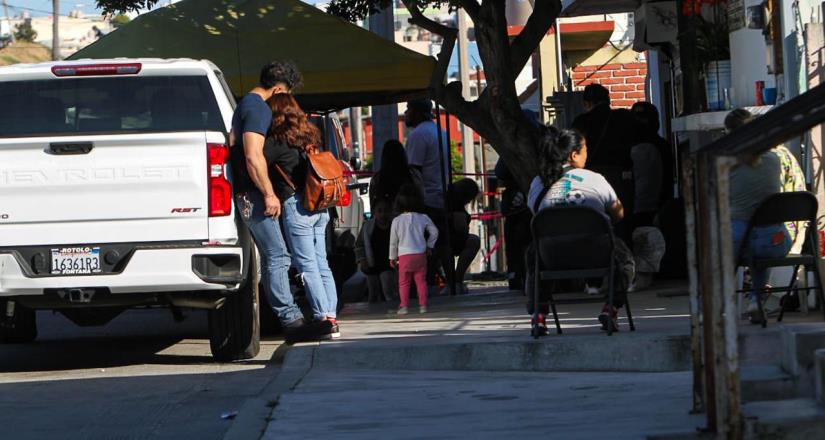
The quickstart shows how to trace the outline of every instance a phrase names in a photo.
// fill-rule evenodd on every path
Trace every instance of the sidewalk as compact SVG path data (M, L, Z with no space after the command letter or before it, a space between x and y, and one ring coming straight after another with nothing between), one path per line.
M608 338L598 327L599 304L559 305L564 335L551 334L538 340L531 339L524 295L499 289L476 289L468 296L432 298L427 315L419 315L414 304L406 317L387 313L386 307L364 304L347 305L339 319L344 337L337 341L296 345L287 349L281 372L258 400L245 406L226 438L281 438L312 437L365 439L376 438L520 438L539 435L563 439L588 438L600 434L616 439L637 439L656 434L693 432L704 423L704 415L690 415L692 386L687 296L667 296L686 292L686 284L665 284L653 290L630 295L637 332L630 332L623 312L619 332Z

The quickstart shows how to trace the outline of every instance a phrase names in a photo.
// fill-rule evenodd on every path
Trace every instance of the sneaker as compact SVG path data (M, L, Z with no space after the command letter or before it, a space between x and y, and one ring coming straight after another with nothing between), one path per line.
M595 296L600 295L600 291L599 288L590 286L586 284L585 285L585 289L584 289L586 294L589 295Z
M420 306L419 308L419 312L420 314L424 314L427 313L427 306Z
M333 339L336 339L341 337L340 329L336 319L330 317L327 321L331 323L331 332L330 334Z
M301 319L301 324L288 327L285 330L285 342L289 345L301 342L310 342L326 340L330 340L332 337L331 330L332 328L328 321L315 321L310 323L306 323ZM327 324L322 323L327 322Z
M619 331L618 320L618 312L613 306L605 305L602 310L602 311L598 317L598 319L601 324L601 328L604 332L609 330L613 332Z
M549 334L548 329L546 325L545 314L539 314L537 320L534 316L531 320L531 332L534 337L545 336Z
M408 308L406 307L400 307L396 313L398 315L406 315L408 312Z

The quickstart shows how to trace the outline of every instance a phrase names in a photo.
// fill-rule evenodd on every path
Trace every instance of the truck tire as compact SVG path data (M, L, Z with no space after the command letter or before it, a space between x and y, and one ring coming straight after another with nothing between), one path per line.
M36 314L35 310L31 309L15 304L15 309L14 316L10 318L3 318L3 323L0 327L0 343L26 343L34 341L37 337ZM5 313L8 302L4 300L0 302L0 312Z
M260 348L259 283L259 274L255 268L258 263L254 251L249 253L246 276L238 291L227 296L223 306L215 310L210 310L208 315L210 338L210 347L214 359L220 362L228 362L237 360L254 358L259 352Z

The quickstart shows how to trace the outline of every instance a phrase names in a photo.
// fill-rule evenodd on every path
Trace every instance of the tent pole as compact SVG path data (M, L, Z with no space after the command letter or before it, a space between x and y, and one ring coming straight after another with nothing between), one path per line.
M447 181L447 173L452 171L445 171L444 154L443 155L444 148L442 132L441 109L439 102L435 100L436 120L438 135L438 153L440 165L445 216L449 217L449 207L447 193L448 186ZM455 284L453 278L454 270L447 270L447 261L442 261L442 265L445 269L445 273L449 287L451 296L455 296ZM440 232L443 236L443 241L449 245L449 218L445 223L445 230ZM449 136L449 118L447 122L448 129L447 134L447 146L449 154L451 155L450 141ZM450 266L453 266L453 262L449 261ZM450 114L445 113L448 119ZM450 250L450 258L453 252Z

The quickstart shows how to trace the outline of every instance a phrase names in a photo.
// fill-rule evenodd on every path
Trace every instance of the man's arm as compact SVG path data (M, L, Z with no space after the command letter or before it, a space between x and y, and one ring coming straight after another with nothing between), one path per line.
M263 151L265 139L263 135L253 132L243 132L243 144L247 168L250 178L255 185L264 196L266 208L265 213L267 216L279 217L281 210L280 202L274 192L269 176L265 157Z

